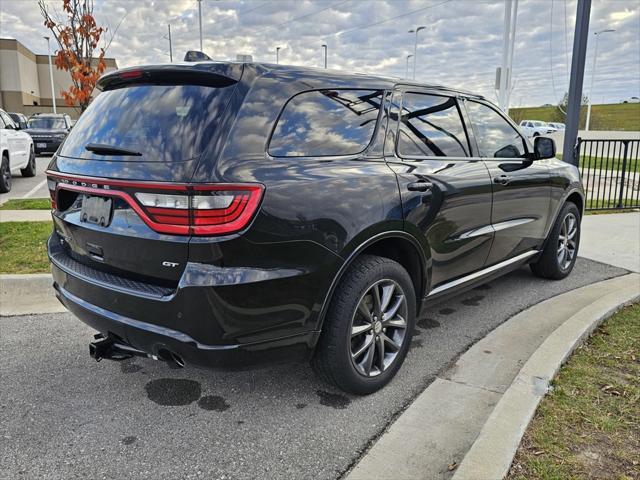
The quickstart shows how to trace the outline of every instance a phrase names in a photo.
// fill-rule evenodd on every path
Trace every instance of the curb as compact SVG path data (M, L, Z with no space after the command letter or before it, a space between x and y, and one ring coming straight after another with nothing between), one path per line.
M547 391L548 384L562 362L588 333L622 305L640 297L640 275L631 273L575 289L545 300L515 315L475 343L449 367L438 374L434 380L386 430L343 478L350 480L369 480L375 478L414 479L449 479L455 474L457 479L498 480L508 470L519 441L539 401ZM514 406L507 403L517 387L523 390L535 403ZM491 421L498 422L502 429L497 431L490 430ZM559 346L561 355L554 355L551 345ZM537 366L533 363L535 358L544 363Z
M468 451L453 477L453 480L501 479L507 475L517 449L539 403L548 391L551 381L568 358L600 324L624 306L637 302L640 298L640 280L637 275L633 275L629 286L618 291L604 296L595 302L579 311L568 319L549 336L527 361L495 407L470 450Z
M53 281L51 274L2 274L0 277L0 316L10 316L66 312L65 308L57 299L52 285Z

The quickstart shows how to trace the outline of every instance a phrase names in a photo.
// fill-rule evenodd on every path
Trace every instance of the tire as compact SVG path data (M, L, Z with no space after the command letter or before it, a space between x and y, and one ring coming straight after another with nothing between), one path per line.
M408 273L399 263L387 258L369 255L363 255L355 260L338 284L331 300L320 338L312 362L315 371L325 381L336 386L345 392L362 395L373 393L388 384L401 366L407 354L415 324L416 304L414 288ZM374 298L376 289L381 300L377 303ZM386 318L380 312L385 313L390 317Z
M534 132L533 137L537 137L540 136L540 133L536 132Z
M30 152L28 164L25 168L20 170L22 177L34 177L36 174L36 161L33 146L30 147Z
M558 280L567 277L571 272L575 264L579 247L580 237L580 225L581 219L579 210L575 204L571 202L567 202L562 208L548 237L542 254L535 263L530 264L530 268L535 275L544 278ZM566 234L568 229L569 235Z
M6 193L11 190L12 180L10 169L9 159L7 155L3 153L2 158L0 165L0 193Z

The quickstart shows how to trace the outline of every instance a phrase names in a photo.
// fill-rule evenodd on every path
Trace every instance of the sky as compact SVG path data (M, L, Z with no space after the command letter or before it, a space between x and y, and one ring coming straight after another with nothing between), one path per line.
M504 0L202 0L204 52L216 60L235 59L237 54L251 54L254 61L276 63L276 47L280 46L280 63L322 68L324 60L322 44L328 44L328 68L347 71L406 77L407 55L413 54L415 35L407 32L417 26L426 26L418 35L416 79L425 83L440 84L481 94L496 101L494 86L495 68L501 64L504 14ZM559 103L568 87L577 0L519 0L513 72L512 106L533 106ZM170 61L166 25L171 24L174 61L182 61L186 50L199 49L197 0L95 0L95 15L99 25L108 26L107 41L115 34L107 52L122 67ZM584 92L593 98L593 103L616 103L640 94L640 0L593 0L584 86ZM35 0L0 0L0 37L17 39L36 53L46 53L46 43L41 37L47 33ZM593 33L603 29L616 29L599 37L596 73L592 95L590 90L595 41ZM48 2L59 10L62 0ZM413 63L408 74L413 75Z

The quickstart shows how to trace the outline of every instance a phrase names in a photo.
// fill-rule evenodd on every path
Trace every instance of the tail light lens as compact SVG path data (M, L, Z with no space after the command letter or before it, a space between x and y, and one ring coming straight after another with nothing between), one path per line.
M146 224L156 232L185 235L213 236L233 233L242 230L248 225L258 209L263 195L264 186L260 184L166 184L83 178L49 172L51 184L58 180L56 189L51 190L54 209L57 189L66 189L99 196L113 196L122 198L134 209Z

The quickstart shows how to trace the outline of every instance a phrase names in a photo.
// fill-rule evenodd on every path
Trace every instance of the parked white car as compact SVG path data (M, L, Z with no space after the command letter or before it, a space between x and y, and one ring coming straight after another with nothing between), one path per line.
M557 131L561 130L565 130L566 127L564 123L552 122L548 122L547 125L551 127L556 129Z
M2 156L0 166L0 193L6 193L10 191L12 182L12 173L17 173L18 169L23 177L33 177L36 173L36 162L33 141L30 135L25 132L20 131L18 126L6 112L0 109L0 151Z
M519 125L521 130L529 137L537 137L537 136L550 134L558 130L548 125L546 122L533 120L522 120Z

